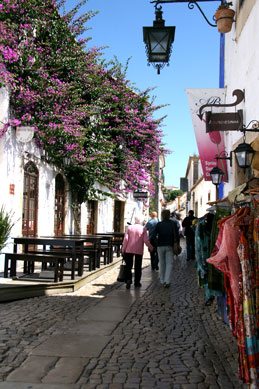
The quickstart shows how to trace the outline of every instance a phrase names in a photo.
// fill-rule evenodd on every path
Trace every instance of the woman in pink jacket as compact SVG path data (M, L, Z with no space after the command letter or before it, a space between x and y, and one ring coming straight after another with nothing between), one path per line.
M126 263L127 271L127 275L126 288L129 289L132 282L132 274L133 260L135 255L134 278L134 283L135 287L142 287L140 282L142 273L142 260L144 248L144 242L152 253L153 247L149 241L147 231L143 224L143 219L139 216L135 216L135 224L128 227L125 233L122 248L122 252L124 259Z

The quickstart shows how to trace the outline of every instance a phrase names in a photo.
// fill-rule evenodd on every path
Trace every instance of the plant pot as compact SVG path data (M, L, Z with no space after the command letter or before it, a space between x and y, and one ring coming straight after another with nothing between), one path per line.
M235 11L231 9L219 9L221 10L217 10L214 16L217 24L218 31L221 33L227 33L231 31L233 21L235 13Z

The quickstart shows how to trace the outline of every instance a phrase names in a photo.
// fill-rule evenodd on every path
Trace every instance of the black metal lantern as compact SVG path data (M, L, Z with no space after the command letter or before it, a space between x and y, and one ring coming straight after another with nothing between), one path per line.
M63 163L65 167L66 167L70 166L71 162L71 157L67 154L68 155L64 155L63 158Z
M235 150L234 151L237 161L239 167L244 169L249 168L250 168L255 152L255 150L248 144L244 142L240 144L239 144Z
M174 26L170 26L166 27L162 15L161 6L159 7L156 6L156 19L153 23L153 27L143 27L143 39L146 46L146 51L148 59L149 65L150 63L157 69L157 73L160 74L160 69L164 67L167 62L168 65L169 61L171 52L171 47L174 40L175 28Z
M213 184L217 186L221 184L222 181L224 176L224 172L217 166L213 168L210 173L212 181Z

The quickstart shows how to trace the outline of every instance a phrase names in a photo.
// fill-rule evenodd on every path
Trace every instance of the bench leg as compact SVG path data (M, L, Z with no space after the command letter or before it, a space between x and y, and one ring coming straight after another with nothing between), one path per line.
M8 267L9 263L9 259L7 255L5 255L5 259L4 274L4 278L8 278L8 274L9 266Z
M11 260L10 273L10 277L15 277L16 275L16 259L12 258Z
M64 267L64 259L57 259L54 265L54 282L63 281Z
M63 281L64 269L64 259L61 259L59 263L59 280L62 281Z

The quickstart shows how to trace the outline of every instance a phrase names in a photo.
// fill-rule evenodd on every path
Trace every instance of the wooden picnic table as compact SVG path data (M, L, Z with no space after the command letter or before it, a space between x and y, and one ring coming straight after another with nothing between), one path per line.
M46 249L46 246L59 246L65 249L69 248L70 252L67 253L67 257L71 257L72 264L71 267L71 279L74 280L75 278L75 270L76 260L78 257L78 275L81 276L83 269L83 254L85 239L72 236L60 237L54 236L49 237L43 236L45 237L13 237L14 245L13 253L17 254L17 260L19 260L18 245L23 245L23 254L28 254L28 263L31 257L30 250L29 246L33 245L42 246L41 254L49 254L50 258L59 257L59 255L52 252ZM16 260L12 267L12 275L16 275ZM38 258L40 263L40 257L35 252L35 258ZM26 261L26 255L22 258L22 260Z
M118 258L121 254L122 245L124 237L125 234L121 232L107 232L106 235L111 235L113 238L112 245L115 249L115 251L117 255Z
M63 238L67 238L84 239L83 254L91 254L92 252L92 258L93 260L90 259L89 266L89 270L95 270L96 267L100 268L100 260L102 248L102 240L101 236L91 235L81 235L83 234L77 235L73 235L69 234L71 235L64 235L60 237Z

